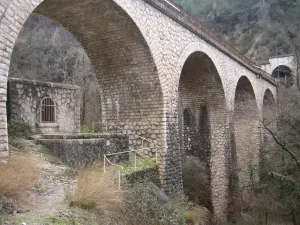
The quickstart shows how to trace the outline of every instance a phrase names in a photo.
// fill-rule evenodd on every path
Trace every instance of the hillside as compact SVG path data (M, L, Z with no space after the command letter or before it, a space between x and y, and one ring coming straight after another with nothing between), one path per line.
M198 19L209 28L213 30L224 39L226 40L244 54L253 60L260 60L265 59L270 56L293 53L293 40L297 34L300 15L300 8L298 0L176 0L178 4L192 15Z

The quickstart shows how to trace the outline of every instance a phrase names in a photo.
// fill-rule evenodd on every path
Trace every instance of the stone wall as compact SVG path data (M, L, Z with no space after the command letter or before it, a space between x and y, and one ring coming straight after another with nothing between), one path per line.
M85 136L79 135L72 135L68 136L60 135L51 135L36 137L37 142L44 145L49 149L50 153L54 155L59 157L62 161L68 165L73 167L80 168L87 166L97 159L103 161L103 155L108 154L127 151L129 150L129 143L127 135L112 135L104 134L102 135L89 135ZM129 160L129 154L123 154L121 155L107 157L113 162L118 162L122 160Z
M75 133L80 132L80 90L79 86L59 84L21 79L14 78L10 78L8 82L8 99L7 103L8 113L8 119L12 121L17 120L22 120L30 125L34 133ZM41 102L45 97L49 97L53 99L55 104L55 123L42 123L41 118Z

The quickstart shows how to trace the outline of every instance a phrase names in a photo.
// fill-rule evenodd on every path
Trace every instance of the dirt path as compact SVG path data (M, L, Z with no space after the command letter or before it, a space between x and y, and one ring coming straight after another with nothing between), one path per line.
M94 222L90 221L93 216L86 212L69 207L69 198L71 194L75 189L76 185L76 172L72 169L62 164L60 160L48 154L48 150L41 146L34 143L33 141L19 139L21 140L15 140L10 148L13 151L17 151L21 149L27 153L36 157L39 163L38 167L40 170L40 177L33 183L32 188L28 191L25 202L20 205L12 215L8 215L0 220L0 224L21 224L32 225L59 224L95 224Z

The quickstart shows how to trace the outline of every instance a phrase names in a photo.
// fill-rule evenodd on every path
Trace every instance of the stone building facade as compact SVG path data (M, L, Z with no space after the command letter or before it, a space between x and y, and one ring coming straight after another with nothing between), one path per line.
M8 83L8 98L7 105L8 115L8 120L15 121L23 121L29 124L34 133L80 133L80 90L79 86L37 81L14 78L9 78Z
M260 131L255 124L263 115L265 94L270 92L276 102L277 87L275 80L268 74L223 41L218 39L208 30L188 15L171 0L64 0L0 0L0 118L1 128L0 158L4 158L8 155L6 121L6 106L7 92L6 87L11 54L19 32L29 15L33 12L49 17L62 25L71 32L83 46L92 63L98 79L102 102L102 122L112 125L108 129L112 131L118 126L130 133L130 145L136 148L142 147L141 136L147 139L151 151L147 150L149 155L159 149L158 160L161 184L168 193L182 189L182 156L186 151L206 161L209 168L212 205L214 213L220 217L226 217L234 204L234 194L237 193L234 183L236 177L243 177L243 183L248 181L250 176L243 166L250 163L256 164L261 144ZM249 160L248 155L253 155L253 159ZM249 105L254 107L249 110Z

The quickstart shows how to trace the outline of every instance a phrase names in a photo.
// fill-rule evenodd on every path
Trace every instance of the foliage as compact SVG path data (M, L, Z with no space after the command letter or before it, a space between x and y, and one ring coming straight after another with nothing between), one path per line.
M279 96L280 104L279 115L273 113L272 117L262 122L263 127L265 128L264 137L265 144L263 153L264 163L261 169L261 179L259 184L253 183L249 190L249 197L248 202L242 204L242 212L250 218L249 221L256 221L257 223L272 224L281 221L290 222L295 225L299 224L300 217L300 168L299 164L300 156L300 133L298 129L300 123L299 110L300 103L299 92L295 86L288 88L280 88ZM244 222L244 224L256 224L254 223L248 223ZM275 130L272 124L276 124Z
M27 137L31 135L32 133L31 128L28 123L27 123L22 120L17 120L19 121L9 121L8 124L8 133L9 137Z
M283 54L288 54L293 52L293 47L289 40L287 27L291 24L296 25L298 20L300 19L299 15L300 9L298 0L280 0L276 1L270 0L177 0L178 4L209 27L213 29L219 33L221 37L227 39L231 44L239 49L243 53L255 60L267 59L266 57ZM293 29L292 33L298 32L299 29Z
M195 203L195 204L205 206L209 208L211 207L211 203L210 201L211 197L210 188L209 178L207 172L206 167L198 158L188 156L190 157L187 157L183 164L183 182L185 195L188 196L189 200Z
M114 218L120 211L122 205L123 199L123 191L118 189L118 179L117 175L114 170L110 170L106 172L103 172L103 166L94 166L83 170L79 172L79 176L76 190L70 204L72 206L76 206L87 210L91 210L96 212L100 216L104 216L110 218Z
M137 154L133 152L131 152L129 156L130 160L128 162L124 162L119 165L123 167L123 171L122 169L121 172L126 174L142 170L149 168L156 167L157 165L155 162L148 158L142 157ZM135 160L135 156L136 158L136 163Z
M147 181L142 181L132 185L128 185L126 189L124 203L125 201L126 212L128 220L129 218L128 224L142 224L155 225L159 224L166 225L185 225L185 220L184 216L180 213L182 209L182 205L179 203L170 202L165 204L158 201L156 197L153 193L153 191L149 185L147 185Z

